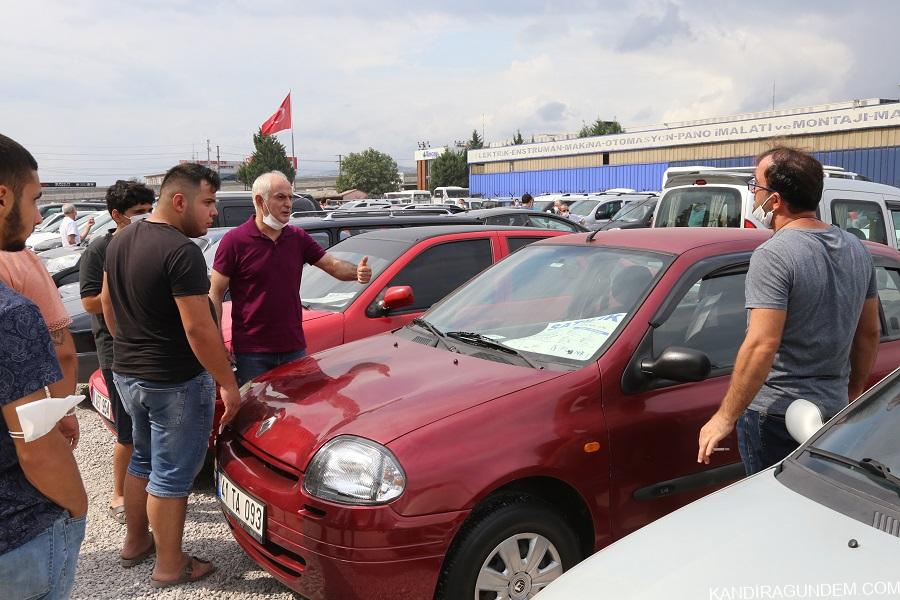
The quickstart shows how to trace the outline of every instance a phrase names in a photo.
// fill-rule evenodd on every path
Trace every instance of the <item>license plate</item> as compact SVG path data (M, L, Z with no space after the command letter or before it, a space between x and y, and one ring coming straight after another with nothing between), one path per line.
M249 534L260 543L263 543L266 514L266 506L234 483L222 473L217 472L217 495L225 510L235 518Z
M91 400L92 404L99 414L100 414L108 420L114 421L110 401L108 397L100 393L96 389L92 389Z

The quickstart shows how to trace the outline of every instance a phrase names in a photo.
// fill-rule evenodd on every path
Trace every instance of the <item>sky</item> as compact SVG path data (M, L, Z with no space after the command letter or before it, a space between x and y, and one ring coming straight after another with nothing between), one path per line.
M294 140L301 176L337 173L337 157L372 147L393 156L402 170L412 171L419 141L435 147L469 138L475 128L492 144L510 140L519 129L528 141L532 134L575 132L597 118L616 119L626 128L769 109L782 108L870 97L897 98L900 93L900 37L894 32L900 20L900 2L889 0L832 1L632 0L607 1L455 0L450 2L221 0L29 1L0 0L4 25L0 37L0 130L34 152L44 181L109 181L162 172L182 159L206 158L207 139L223 160L241 160L252 152L252 135L292 91ZM291 133L277 134L290 153Z

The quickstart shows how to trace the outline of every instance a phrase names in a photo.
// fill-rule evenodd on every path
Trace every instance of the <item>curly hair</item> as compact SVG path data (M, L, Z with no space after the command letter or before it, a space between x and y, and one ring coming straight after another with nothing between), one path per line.
M816 210L822 196L824 175L821 163L810 155L797 149L784 146L777 146L759 155L756 159L757 165L767 157L771 156L772 162L765 171L766 186L779 194L787 203L790 210L795 213Z

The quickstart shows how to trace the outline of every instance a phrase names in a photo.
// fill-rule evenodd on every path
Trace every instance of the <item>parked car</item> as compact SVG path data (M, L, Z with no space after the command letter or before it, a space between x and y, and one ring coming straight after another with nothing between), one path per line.
M357 200L345 202L338 207L338 210L357 210L369 208L388 209L393 205L389 200L369 199L367 200Z
M523 227L547 228L570 232L580 232L587 231L586 228L564 217L557 215L533 211L524 210L520 208L491 208L468 211L467 215L480 220L489 225L499 225Z
M58 288L65 308L72 321L68 328L74 343L77 358L78 372L78 382L85 382L95 371L99 373L99 361L97 355L96 343L92 332L91 315L85 311L82 305L79 290L80 286L77 282L67 284Z
M107 229L113 226L112 219L108 211L104 210L99 212L87 214L79 218L76 222L81 232L88 218L93 217L95 221L88 231L82 238L80 245L85 246L91 242L98 235L106 234ZM33 244L33 249L36 253L40 253L63 247L61 235L57 229L57 234L37 242Z
M763 224L752 216L754 201L747 184L754 174L748 169L709 169L673 174L668 178L655 213L653 227L708 227L763 228ZM820 219L850 232L862 239L887 245L897 249L900 236L900 188L889 186L851 177L852 173L825 170L821 200L817 212Z
M79 279L80 265L81 256L86 248L86 244L73 247L61 247L39 253L37 256L42 262L58 287L73 283L78 283Z
M107 209L105 202L101 201L95 201L93 202L72 202L78 212L95 212ZM51 202L39 205L38 209L42 217L46 219L52 215L57 213L61 214L62 207L64 203Z
M604 225L626 204L645 200L650 197L655 196L656 192L632 192L609 191L597 194L592 194L585 198L570 204L570 218L580 223L589 229L595 230Z
M62 223L62 217L45 228L39 230L35 230L26 240L26 246L33 249L44 242L55 240L59 241L59 245L61 246L60 228ZM86 212L78 215L76 223L80 231L82 231L88 219L93 216L97 219L103 213L99 212ZM45 250L51 248L44 248Z
M216 201L218 213L214 219L212 227L234 227L242 224L255 214L255 209L251 192L252 191L220 191L216 193ZM318 204L305 195L295 193L292 205L292 213L296 212L311 215L324 214Z
M623 229L646 228L651 226L655 207L658 201L658 196L653 195L641 200L624 204L614 216L605 224L598 229L604 230Z
M696 463L698 431L723 398L745 326L744 281L752 250L771 236L768 232L721 229L636 229L561 236L529 245L474 278L406 327L318 353L268 372L242 388L242 409L217 441L217 492L234 537L249 556L277 579L307 598L529 598L587 555L743 475L735 437L730 435L708 465ZM900 364L900 333L885 315L883 339L872 375L873 383ZM900 283L900 256L890 249L869 245L882 279ZM730 536L748 516L731 511L731 526L719 532ZM677 560L692 532L667 557Z
M837 415L809 439L796 436L803 445L778 465L687 506L604 549L558 579L540 595L541 600L556 600L602 596L629 600L665 598L676 600L702 598L816 597L799 592L816 585L839 585L840 597L898 598L900 585L895 576L900 549L900 450L897 439L900 423L900 368ZM769 594L748 595L766 585ZM788 414L788 426L800 424L792 420L791 408ZM732 593L737 590L747 590L743 596ZM679 555L691 560L672 560Z

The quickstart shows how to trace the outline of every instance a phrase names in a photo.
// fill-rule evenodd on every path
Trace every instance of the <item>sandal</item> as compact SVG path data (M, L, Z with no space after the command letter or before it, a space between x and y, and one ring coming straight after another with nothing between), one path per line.
M127 558L120 556L120 565L124 568L131 568L140 564L146 560L146 559L155 554L155 542L151 537L151 544L146 550L131 558Z
M108 507L108 515L120 524L126 524L126 518L125 509L124 505L120 505L115 507L111 506Z
M183 568L182 572L179 577L171 581L163 581L155 579L151 577L150 583L151 587L159 589L179 585L186 583L191 583L202 580L212 574L218 569L214 566L209 570L197 576L193 576L194 562L206 565L212 564L211 561L204 560L193 556L190 556L188 561Z

